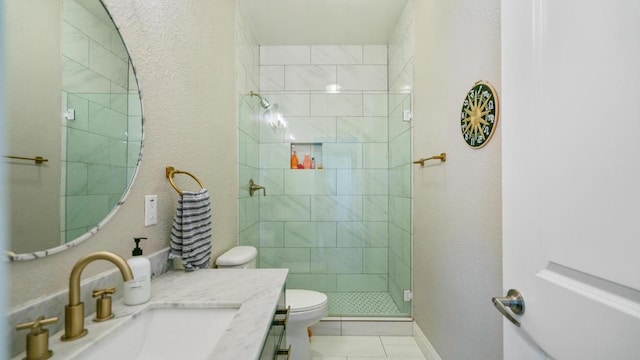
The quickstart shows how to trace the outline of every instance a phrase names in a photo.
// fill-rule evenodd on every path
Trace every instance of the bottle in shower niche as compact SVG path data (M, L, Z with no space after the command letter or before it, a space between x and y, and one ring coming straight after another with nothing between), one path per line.
M315 158L312 157L311 160L311 167L309 168L314 169L316 168L315 165Z
M124 283L124 303L127 305L136 305L144 303L150 300L151 294L151 279L150 260L143 256L143 252L139 245L140 240L147 238L142 237L133 239L136 245L132 252L132 256L127 262L133 274L133 279Z
M298 159L295 148L296 147L292 146L291 165L291 169L298 169L299 162Z
M303 161L303 165L304 169L311 169L311 160L309 154L310 153L305 153L305 156Z

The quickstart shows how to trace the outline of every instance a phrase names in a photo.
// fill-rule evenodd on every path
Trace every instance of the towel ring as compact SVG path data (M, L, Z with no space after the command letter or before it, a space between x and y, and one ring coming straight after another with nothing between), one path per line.
M205 189L201 181L194 175L186 171L178 170L171 166L167 166L165 170L166 174L166 176L169 180L170 183L175 190L181 195L183 195L183 192L178 188L173 179L174 175L177 174L184 174L189 176L195 180L197 182L201 189Z

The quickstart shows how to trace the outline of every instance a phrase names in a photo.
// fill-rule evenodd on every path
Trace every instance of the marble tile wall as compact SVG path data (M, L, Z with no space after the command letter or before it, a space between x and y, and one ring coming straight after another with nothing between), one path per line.
M409 0L395 27L389 42L389 128L388 132L389 140L389 200L388 204L389 222L389 255L388 259L389 275L389 292L401 311L405 313L411 313L411 303L403 301L403 289L412 289L411 268L411 250L412 246L411 229L412 213L411 176L412 122L403 122L403 110L412 110L411 97L413 89L413 45L414 37L413 2Z
M267 196L259 198L259 240L252 243L241 239L241 243L258 246L261 267L289 267L288 285L291 289L299 287L323 291L387 291L389 278L388 198L389 192L389 153L387 49L386 45L325 46L260 46L260 93L277 105L288 121L287 131L275 131L265 124L260 122L260 181L267 189ZM317 165L322 165L322 170L290 170L291 144L299 150L298 156L301 161L306 149L311 149Z
M107 215L120 199L134 173L141 147L142 127L142 116L137 84L130 65L126 49L115 27L104 23L73 0L65 0L63 7L63 73L63 109L75 109L75 120L62 119L62 133L67 145L61 152L66 169L63 175L62 198L62 216L61 241L69 241L88 231Z
M249 244L257 247L260 240L259 203L260 199L258 196L250 197L248 192L249 180L252 179L257 183L264 185L260 178L260 163L261 159L260 146L261 137L258 119L260 114L258 98L249 96L251 91L258 92L260 79L259 68L259 47L246 18L244 6L244 2L236 2L237 6L236 36L236 76L237 98L239 108L238 119L238 134L239 138L238 161L238 174L239 212L238 216L239 242L243 244ZM280 149L271 149L275 154ZM273 187L268 186L269 192L273 191ZM262 158L266 158L263 153Z

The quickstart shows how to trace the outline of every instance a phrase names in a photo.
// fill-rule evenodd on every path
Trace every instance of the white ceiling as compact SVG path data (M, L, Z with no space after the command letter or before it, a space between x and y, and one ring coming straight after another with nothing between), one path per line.
M392 31L405 5L407 0L239 0L241 4L259 44L264 45L314 45L329 44L336 45L359 44L387 44Z

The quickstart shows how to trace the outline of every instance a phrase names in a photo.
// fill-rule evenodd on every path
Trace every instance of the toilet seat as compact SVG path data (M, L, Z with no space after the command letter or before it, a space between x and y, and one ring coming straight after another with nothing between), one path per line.
M309 290L291 289L287 289L285 293L286 303L290 308L291 313L301 312L314 310L326 307L327 302L327 298L326 294Z

